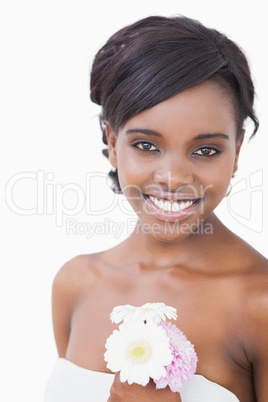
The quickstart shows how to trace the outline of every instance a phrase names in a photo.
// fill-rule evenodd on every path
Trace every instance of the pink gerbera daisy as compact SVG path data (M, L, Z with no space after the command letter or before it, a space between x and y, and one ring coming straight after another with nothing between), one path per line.
M169 322L161 321L158 325L163 327L165 329L170 342L170 346L173 358L172 362L169 365L165 366L166 372L166 376L162 377L158 380L153 380L156 384L156 388L164 388L168 385L173 392L178 392L181 390L183 383L188 382L193 376L196 370L197 361L198 359L194 347L191 343L186 337L181 330L180 330L174 325Z

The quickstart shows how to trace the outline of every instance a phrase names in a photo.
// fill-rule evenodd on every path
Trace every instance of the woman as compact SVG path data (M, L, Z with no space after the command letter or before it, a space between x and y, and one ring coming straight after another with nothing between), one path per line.
M253 110L254 88L245 56L238 46L221 33L205 27L198 22L184 17L148 17L131 25L114 34L96 55L91 72L91 100L102 106L101 123L104 143L109 147L104 152L114 167L109 176L114 180L114 192L123 192L139 218L132 234L120 244L108 250L90 255L81 255L66 263L57 274L53 286L53 318L55 337L60 358L54 370L46 391L46 401L148 401L239 401L243 402L268 401L268 367L267 260L249 245L224 226L213 212L227 193L231 179L238 167L238 159L244 136L244 122L249 117L254 123L254 135L258 128L258 120ZM177 325L194 345L198 358L197 372L193 380L184 386L180 394L171 392L169 388L156 391L153 382L145 387L120 382L118 373L114 376L107 368L104 360L105 342L115 327L108 318L114 306L128 304L139 306L147 302L163 302L178 309Z

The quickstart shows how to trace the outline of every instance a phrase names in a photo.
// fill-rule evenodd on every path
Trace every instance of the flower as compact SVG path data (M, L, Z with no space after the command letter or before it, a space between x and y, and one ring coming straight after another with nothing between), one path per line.
M119 306L115 307L110 316L112 322L118 323L123 321L118 330L114 330L113 334L106 341L106 351L104 357L107 364L107 368L114 372L120 372L120 380L123 382L127 381L129 384L136 383L145 386L149 381L151 377L156 384L156 388L164 388L168 385L173 392L179 392L183 384L191 379L196 370L197 358L194 347L182 332L176 326L166 322L166 318L171 319L177 319L176 309L161 303L147 303L140 307L135 307L131 305Z
M173 392L178 392L181 390L182 384L189 381L193 376L196 370L197 361L198 359L194 347L191 343L182 332L176 326L166 322L161 321L158 325L159 327L164 328L169 339L173 358L172 362L165 367L166 371L165 375L158 379L153 379L156 384L156 388L164 388L168 385Z
M135 311L136 309L137 308L131 305L121 305L119 306L114 307L112 313L110 314L110 318L112 322L118 324L118 323L127 319L127 317L130 317Z
M152 321L158 323L161 321L166 321L166 317L169 319L177 319L176 309L172 307L164 305L166 303L147 303L140 307L135 307L131 305L119 306L115 307L112 312L110 316L112 322L117 323L122 321L125 323L129 321L144 321L148 322Z
M114 330L111 336L107 339L105 347L107 349L103 357L107 363L107 368L114 372L120 371L120 378L121 382L136 383L144 386L149 382L150 378L157 380L166 375L166 371L165 366L171 364L172 358L169 339L164 328L153 322L144 323L142 320L137 322L131 321L126 324L121 324L118 330Z

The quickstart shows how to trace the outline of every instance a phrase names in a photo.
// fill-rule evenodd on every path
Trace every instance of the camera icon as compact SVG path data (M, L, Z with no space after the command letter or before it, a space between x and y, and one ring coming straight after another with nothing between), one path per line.
M248 229L260 234L263 230L263 171L259 170L243 178L232 185L232 190L227 198L227 208L232 218Z

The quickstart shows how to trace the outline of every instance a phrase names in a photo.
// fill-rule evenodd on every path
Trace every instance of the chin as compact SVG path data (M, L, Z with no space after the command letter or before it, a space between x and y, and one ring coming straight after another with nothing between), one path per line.
M194 222L191 224L184 222L178 222L172 223L168 221L162 221L151 223L146 222L142 222L138 220L137 231L146 235L150 235L157 240L163 242L170 243L174 243L179 242L183 240L192 235L198 234L200 230L199 229L200 225L199 222Z

